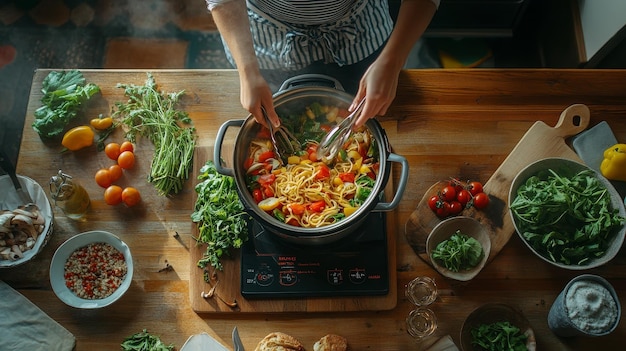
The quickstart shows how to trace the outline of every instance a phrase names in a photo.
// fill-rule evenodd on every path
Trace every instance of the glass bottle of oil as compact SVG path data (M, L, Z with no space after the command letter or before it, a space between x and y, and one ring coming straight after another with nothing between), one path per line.
M76 220L82 220L86 213L90 205L90 199L88 194L84 188L75 180L69 175L59 170L57 175L52 176L49 183L51 196L54 201L54 204L63 210L67 217Z

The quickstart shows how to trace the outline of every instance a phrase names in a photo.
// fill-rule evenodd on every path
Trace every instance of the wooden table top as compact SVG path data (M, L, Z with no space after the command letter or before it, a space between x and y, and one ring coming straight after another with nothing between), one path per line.
M314 342L327 333L341 334L349 340L352 350L419 350L439 336L451 335L457 344L463 320L476 307L489 302L506 303L523 312L535 330L538 350L566 350L613 349L626 339L626 326L623 321L611 335L598 338L558 338L547 326L547 314L554 299L571 278L584 272L601 275L613 284L622 303L626 303L626 269L623 251L606 266L581 272L567 271L556 268L535 257L515 235L475 279L465 284L457 284L445 279L418 257L406 240L404 225L427 189L436 182L454 177L487 181L530 127L538 120L554 127L561 112L571 104L586 104L591 112L591 126L603 121L608 122L618 140L626 143L626 70L477 69L441 70L407 70L401 74L396 100L385 117L380 118L395 153L406 157L410 165L409 183L399 207L389 214L399 223L392 234L396 236L397 305L393 310L368 312L239 314L233 313L202 315L191 310L189 295L190 262L188 249L191 243L194 171L182 192L170 198L160 197L146 180L152 153L151 145L145 140L137 144L137 166L125 175L124 182L140 189L144 204L134 208L108 206L103 202L102 191L92 178L96 170L110 163L104 154L91 149L61 154L59 146L43 142L31 127L34 112L40 105L42 81L50 70L37 70L34 76L17 167L19 172L46 186L51 175L62 169L79 180L91 195L91 208L86 221L78 222L66 218L61 211L55 210L55 230L48 244L33 261L21 266L0 271L0 278L16 289L77 337L77 350L116 350L125 337L145 329L180 348L189 336L204 331L232 350L231 331L237 325L246 350L253 350L260 339L271 332L280 331L296 337L311 351ZM94 229L107 230L120 236L131 247L135 265L133 283L125 296L113 305L99 310L78 310L65 305L52 292L48 278L49 264L55 249L73 234ZM157 83L164 92L185 91L181 106L189 113L197 129L198 146L212 147L217 130L225 120L245 118L246 114L239 104L239 81L235 70L151 70ZM405 319L412 307L403 294L405 284L416 276L433 276L439 287L440 297L430 306L438 318L438 329L432 338L418 342L406 334ZM82 70L87 81L99 85L103 94L88 105L82 121L109 113L115 101L124 101L123 91L114 86L118 83L144 84L148 70ZM174 267L172 272L159 272L167 263ZM122 140L122 133L115 133L110 140ZM180 234L182 243L173 236Z

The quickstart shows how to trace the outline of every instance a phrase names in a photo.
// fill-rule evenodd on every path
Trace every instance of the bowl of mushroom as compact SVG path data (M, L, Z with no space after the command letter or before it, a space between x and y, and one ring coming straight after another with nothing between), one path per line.
M8 268L17 266L29 261L40 252L47 242L53 230L53 211L49 201L42 187L34 180L25 176L17 175L19 182L28 193L34 202L25 204L18 195L9 176L4 174L0 179L0 192L3 198L0 202L0 268Z

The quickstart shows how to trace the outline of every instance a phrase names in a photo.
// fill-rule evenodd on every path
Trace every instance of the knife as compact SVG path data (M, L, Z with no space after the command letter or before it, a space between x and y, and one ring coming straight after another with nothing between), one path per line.
M232 337L234 345L234 351L245 351L241 340L239 336L238 330L236 326L235 326L232 333Z
M24 205L33 203L33 201L26 189L23 189L17 177L15 168L13 164L5 154L3 151L0 151L0 167L8 174L12 181L14 186Z

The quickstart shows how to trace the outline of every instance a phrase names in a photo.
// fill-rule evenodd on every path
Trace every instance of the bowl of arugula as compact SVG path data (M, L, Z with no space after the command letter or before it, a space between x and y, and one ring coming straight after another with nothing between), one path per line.
M543 260L555 266L570 270L585 270L600 266L608 262L617 255L624 242L626 213L622 199L611 183L598 172L578 162L562 158L547 158L535 162L522 169L512 182L509 194L509 212L518 235L530 250Z
M468 281L475 277L485 265L491 249L491 242L486 226L473 218L464 216L457 216L445 220L436 225L430 233L427 239L426 246L427 253L435 269L445 277L461 281Z
M489 303L478 307L468 315L462 326L460 336L460 346L463 351L504 350L525 350L532 351L536 350L536 341L533 329L528 321L521 312L508 305L499 303Z

